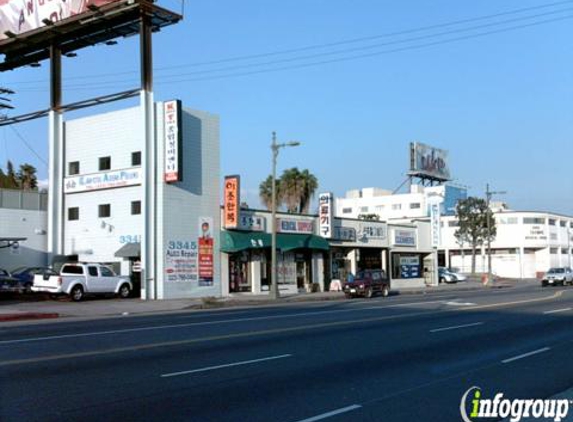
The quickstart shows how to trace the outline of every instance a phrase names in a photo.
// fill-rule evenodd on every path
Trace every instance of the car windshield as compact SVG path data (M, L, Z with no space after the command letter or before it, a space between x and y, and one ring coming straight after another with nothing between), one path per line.
M547 272L550 274L561 274L565 272L565 269L563 268L552 268Z
M12 272L13 275L17 275L25 272L28 268L29 267L19 267L15 269Z

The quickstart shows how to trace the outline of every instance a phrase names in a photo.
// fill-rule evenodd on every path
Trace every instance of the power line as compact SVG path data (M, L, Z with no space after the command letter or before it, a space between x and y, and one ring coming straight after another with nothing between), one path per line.
M214 60L162 67L157 67L155 72L190 67L195 67L239 61L242 61L275 56L333 47L337 46L357 43L379 39L393 37L443 28L511 15L554 7L561 5L573 3L573 0L562 1L524 8L514 9L508 11L459 20L388 33L333 42L318 44L295 48L255 54L239 56ZM127 71L102 74L85 75L67 78L69 80L83 80L88 79L113 77L118 75L137 74L139 71ZM34 81L26 81L14 82L14 84L21 84L42 83L47 80L36 80ZM536 16L542 16L548 13L529 16L521 19L530 19ZM548 12L549 14L562 12L569 9L565 9L561 11ZM501 23L495 23L490 25L503 24ZM325 54L335 54L333 53L322 53ZM463 31L469 29L460 29Z
M245 72L231 73L221 75L196 78L172 79L174 80L157 81L156 84L191 82L221 79L281 71L305 68L327 64L342 62L401 52L415 50L470 39L477 38L499 33L507 32L548 23L572 19L573 15L567 15L567 16L504 28L442 40L398 48L376 52L313 62L258 70ZM84 88L71 88L74 90L93 90L96 86L86 87L84 84ZM103 87L102 85L98 85L97 87Z
M14 126L15 125L10 125L10 128L14 131L17 136L28 149L47 167L48 167L48 163L47 162L41 155L37 153L34 149L24 138L20 133Z

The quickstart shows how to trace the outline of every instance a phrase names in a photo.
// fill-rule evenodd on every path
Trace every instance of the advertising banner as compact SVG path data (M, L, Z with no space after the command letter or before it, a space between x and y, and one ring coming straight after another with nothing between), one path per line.
M239 224L240 204L240 176L226 176L224 183L224 213L223 224L225 228L231 229L238 228Z
M98 190L131 186L140 185L143 180L143 174L141 168L130 168L132 169L117 170L91 174L66 177L64 180L64 193L68 194L75 193Z
M199 227L198 234L199 232L198 247L198 267L199 271L198 274L199 286L212 286L214 277L214 251L213 228L213 217L199 217Z
M400 230L396 229L393 233L394 234L393 241L394 246L401 246L416 247L416 230L410 230L402 229Z
M312 234L314 231L314 224L312 220L306 220L288 219L282 218L277 220L277 231L281 233L289 233Z
M448 151L430 146L420 143L411 143L411 163L410 174L418 176L423 176L440 180L450 180L450 173L448 159Z
M197 242L191 241L168 241L165 253L165 282L192 282L197 280L198 273L197 268Z
M115 2L117 0L0 0L0 41L7 38L6 32L10 32L16 35L20 34L46 26L45 20L56 22L87 12L89 6L101 6L106 4Z
M164 179L166 183L171 183L183 180L181 168L182 160L182 153L181 108L181 102L178 100L164 102Z
M400 275L402 279L419 278L420 276L420 260L419 256L400 256Z
M325 238L332 238L333 233L333 197L332 193L321 193L319 196L319 227L320 235Z

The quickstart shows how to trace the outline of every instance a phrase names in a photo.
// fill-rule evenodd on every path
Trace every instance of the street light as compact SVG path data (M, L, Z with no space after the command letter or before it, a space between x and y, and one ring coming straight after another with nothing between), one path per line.
M276 132L272 132L272 142L271 146L272 154L272 196L271 201L272 203L271 208L272 212L271 231L271 287L270 294L272 299L279 299L279 294L277 272L276 240L276 171L276 164L278 155L280 148L291 147L295 147L300 145L300 142L293 141L282 143L277 143L276 136Z
M507 193L506 191L490 191L490 187L488 183L486 186L486 202L487 218L486 216L487 224L487 236L488 234L487 243L488 265L488 283L491 279L492 275L491 248L491 223L490 203L492 195L503 195Z

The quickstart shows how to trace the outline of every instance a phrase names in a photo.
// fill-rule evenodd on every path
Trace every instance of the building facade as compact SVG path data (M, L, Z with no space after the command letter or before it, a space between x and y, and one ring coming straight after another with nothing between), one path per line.
M47 266L47 246L46 242L47 232L47 194L39 192L29 192L18 190L0 189L0 268L11 271L19 267ZM18 238L23 240L16 242L1 241L10 238Z
M153 240L155 251L150 264L154 266L156 277L145 284L153 291L147 297L160 299L221 295L219 254L215 252L219 246L220 217L219 212L219 125L217 116L207 113L185 108L179 111L176 130L169 125L165 103L156 103L155 108L155 132L157 165L152 174L152 181L146 178L143 167L144 141L141 109L137 107L71 120L65 123L65 174L62 182L64 227L62 235L64 254L74 256L80 261L103 262L113 266L117 272L131 275L137 285L141 272L142 238L144 231L144 212L150 212L154 221ZM146 211L143 201L144 183L151 183L155 192L153 206ZM175 178L168 180L168 166L177 161ZM174 146L168 146L167 136L173 137Z

